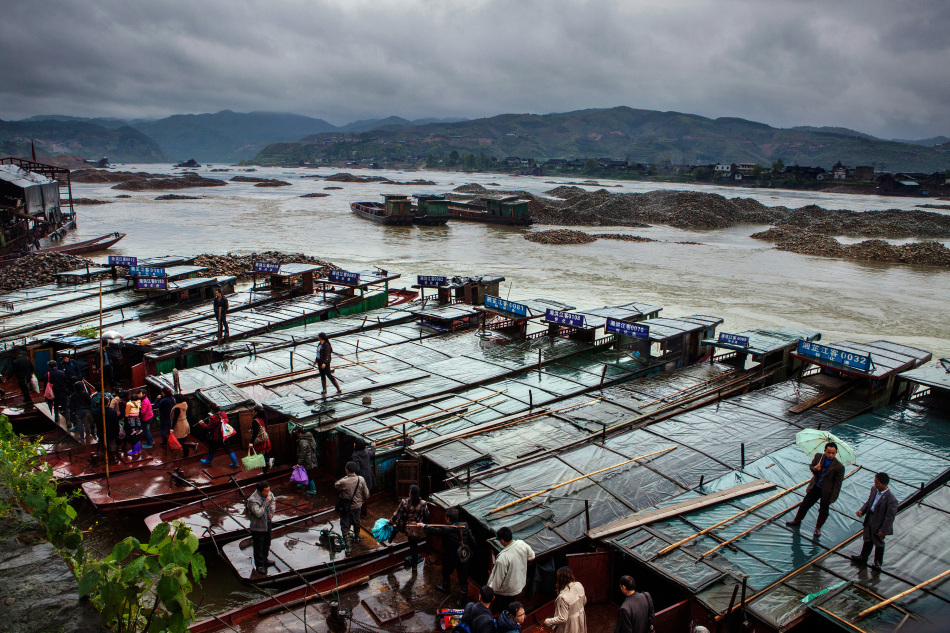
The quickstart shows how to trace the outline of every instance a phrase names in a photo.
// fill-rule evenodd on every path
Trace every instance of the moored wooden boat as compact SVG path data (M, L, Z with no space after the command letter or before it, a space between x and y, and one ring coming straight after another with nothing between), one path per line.
M291 466L277 466L265 476L260 470L248 471L230 467L227 455L219 451L211 465L200 462L201 456L194 456L182 459L173 464L148 465L112 476L108 481L104 478L83 482L82 488L87 498L97 510L153 513L177 505L184 504L233 489L236 481L240 485L253 483L261 479L278 479L289 477ZM237 450L238 460L246 454L246 450Z
M416 195L417 203L414 215L414 223L419 225L434 226L445 225L449 219L448 210L449 201L439 196L431 195Z
M54 252L75 255L89 253L104 250L109 248L126 236L126 233L115 233L103 235L92 239L74 243L47 247L25 253L26 254L41 253L49 253ZM10 255L0 258L0 268L9 265L16 261L25 254Z
M163 522L182 521L199 537L199 546L221 545L247 536L248 520L244 517L245 501L256 489L257 483L237 488L184 505L153 514L145 518L146 525L150 531ZM308 495L282 477L272 481L268 479L276 499L276 511L271 520L275 528L315 514L327 512L327 504L333 503L323 496Z
M387 214L385 205L381 203L371 202L353 202L350 209L359 216L381 224L390 225L409 225L413 223L413 216L411 212L407 213Z
M389 299L388 306L391 307L404 304L414 300L419 296L419 292L406 289L391 289L388 291Z
M453 219L496 224L526 226L533 223L529 213L526 200L520 200L515 197L510 197L499 199L487 199L487 206L451 201L448 205L448 214Z

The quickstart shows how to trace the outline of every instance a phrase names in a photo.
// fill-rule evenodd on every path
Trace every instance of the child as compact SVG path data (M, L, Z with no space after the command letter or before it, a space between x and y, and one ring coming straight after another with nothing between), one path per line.
M139 418L141 409L141 397L140 392L136 391L131 394L131 398L126 405L125 414L131 435L134 436L141 434L141 423Z

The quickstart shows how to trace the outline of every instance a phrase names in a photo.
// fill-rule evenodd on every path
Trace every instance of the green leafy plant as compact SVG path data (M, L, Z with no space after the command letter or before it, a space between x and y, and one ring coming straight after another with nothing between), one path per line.
M167 523L159 524L152 533L148 543L141 543L133 537L128 537L114 546L112 553L101 560L87 562L79 582L79 596L90 595L94 605L100 610L106 624L121 633L156 631L184 632L195 617L193 605L188 597L194 585L207 575L204 557L197 553L198 539L183 522L176 521L173 526Z
M99 329L95 327L86 327L84 328L80 328L75 331L73 335L77 336L95 340L98 338L99 333Z

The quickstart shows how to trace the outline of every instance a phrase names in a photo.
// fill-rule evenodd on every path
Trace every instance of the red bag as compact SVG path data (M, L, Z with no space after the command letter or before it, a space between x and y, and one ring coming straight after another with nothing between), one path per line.
M173 433L170 434L167 442L169 447L174 450L181 450L182 446L177 437Z
M50 376L48 372L47 379L47 383L45 387L44 394L44 400L54 400L55 396L53 390L50 380Z

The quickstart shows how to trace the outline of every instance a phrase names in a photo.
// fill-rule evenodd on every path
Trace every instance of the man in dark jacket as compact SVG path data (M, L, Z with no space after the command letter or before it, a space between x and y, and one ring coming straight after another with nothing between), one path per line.
M373 464L373 460L375 456L375 449L376 443L374 440L368 447L363 439L357 439L354 452L352 453L351 460L356 463L358 468L357 473L363 477L370 491L375 488L375 482Z
M525 610L521 602L513 600L505 611L504 609L495 621L495 633L519 633L526 616Z
M98 440L101 446L105 441L105 447L109 455L110 464L118 462L117 453L117 441L120 428L118 413L109 404L113 397L109 392L103 396L97 393L91 397L92 415ZM102 407L102 397L106 402L106 406Z
M48 363L47 383L52 386L54 398L52 407L52 411L54 422L57 421L57 416L62 415L67 425L71 422L68 410L68 398L70 390L67 378L65 372L57 367L57 363L51 359Z
M798 526L809 510L815 503L820 501L819 511L814 532L815 537L821 537L821 527L829 515L830 505L836 501L839 495L844 476L844 465L836 459L837 451L837 445L833 442L828 442L823 453L816 454L811 463L811 469L814 474L809 484L804 498L794 519L786 522L787 526Z
M22 348L18 357L12 362L12 369L22 393L24 404L33 405L30 385L34 372L34 366L30 358L26 348Z
M480 588L479 602L470 602L465 606L461 620L467 624L471 633L495 633L495 625L490 606L494 596L494 592L489 586L485 585Z
M73 386L73 390L69 398L68 407L73 417L71 431L76 432L80 439L84 439L88 435L94 435L93 429L90 428L91 400L90 395L84 390L84 385L81 381L77 381Z
M893 534L893 524L898 508L898 501L893 493L888 489L889 477L887 473L882 472L875 475L874 482L868 499L862 507L855 513L858 518L865 516L863 530L863 547L860 555L851 556L852 561L862 565L867 564L873 545L875 557L871 567L879 570L883 564L884 544L885 535Z
M654 607L650 593L636 592L636 584L632 576L626 575L620 578L620 588L625 598L618 612L615 633L648 633L651 629L654 618Z
M70 356L66 355L62 359L59 365L59 368L64 371L67 378L67 382L71 390L76 382L80 381L81 377L78 364L72 360Z
M272 518L276 510L276 502L268 481L259 481L256 487L256 491L247 499L246 506L250 519L249 529L251 533L255 568L258 574L265 575L268 564L276 565L275 561L268 558L271 542Z
M471 551L472 557L474 554L475 542L467 523L459 521L460 513L458 507L451 507L446 512L446 517L452 526L444 527L419 524L427 534L440 535L442 543L442 585L437 585L436 589L447 593L450 591L451 577L452 572L456 571L461 590L464 598L467 591L467 587L469 560L461 561L458 555L458 551L461 545L465 544Z
M222 339L222 330L225 338L229 337L229 330L227 322L228 303L228 299L224 297L220 288L216 288L214 292L213 307L214 312L218 327L217 330L217 338L219 343Z

